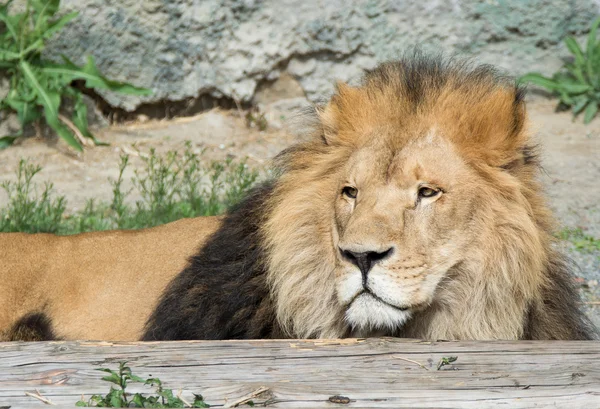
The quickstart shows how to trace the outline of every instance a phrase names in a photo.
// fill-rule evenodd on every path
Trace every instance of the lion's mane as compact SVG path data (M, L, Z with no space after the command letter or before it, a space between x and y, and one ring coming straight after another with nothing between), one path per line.
M578 296L567 264L553 246L553 221L544 203L537 177L539 166L527 132L522 90L488 66L472 67L464 63L414 55L401 61L384 64L366 74L363 85L367 90L361 98L342 85L326 108L318 109L304 141L282 152L276 159L277 177L254 190L245 201L229 212L219 230L190 262L189 266L171 283L149 321L144 339L312 338L332 338L356 335L344 319L344 309L337 301L335 283L336 249L332 241L333 195L338 187L338 171L356 149L352 142L329 136L342 133L344 127L358 127L367 114L388 120L392 115L410 117L411 113L438 109L443 121L461 123L463 116L495 111L508 113L491 121L477 121L478 134L506 135L488 141L452 140L463 156L495 190L487 205L499 215L511 221L449 273L438 302L419 312L402 328L384 335L419 337L433 339L589 339L595 335L578 305ZM500 92L511 96L498 101L495 97Z

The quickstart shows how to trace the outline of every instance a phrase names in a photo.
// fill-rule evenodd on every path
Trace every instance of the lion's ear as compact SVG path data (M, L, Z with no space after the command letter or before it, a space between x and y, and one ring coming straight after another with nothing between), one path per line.
M344 138L339 132L344 128L352 127L353 111L356 107L355 102L361 92L357 89L341 81L336 83L336 91L325 107L318 111L320 121L322 128L322 138L325 143L329 145L342 143Z
M525 128L527 117L523 90L515 87L514 89L505 91L505 103L497 106L497 110L490 120L490 128L488 145L491 151L496 153L496 157L492 161L494 166L504 167L513 162L521 159L523 150L526 145L529 141L529 136Z
M500 88L475 101L466 98L462 101L458 98L450 99L445 109L454 115L449 120L455 119L459 128L455 135L456 141L465 153L474 159L481 160L494 167L504 167L519 160L522 156L523 149L528 143L529 136L525 129L527 117L523 97L523 91L518 88Z
M327 145L332 144L337 133L337 120L339 115L339 111L337 107L331 99L324 107L317 110L317 112L321 129L320 136L323 142Z

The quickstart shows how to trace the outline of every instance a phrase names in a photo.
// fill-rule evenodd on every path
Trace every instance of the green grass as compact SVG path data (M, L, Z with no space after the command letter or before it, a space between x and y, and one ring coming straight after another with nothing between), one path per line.
M112 199L90 199L82 211L67 213L67 198L56 194L52 183L47 182L42 187L33 180L42 168L25 160L20 161L15 180L0 184L8 195L8 205L0 210L0 232L26 232L31 233L44 232L65 235L83 232L113 229L136 229L155 226L188 217L205 216L221 214L229 207L237 203L257 181L258 173L249 169L244 161L238 162L229 160L204 164L201 155L194 153L189 142L183 153L172 151L160 156L153 150L142 156L144 167L134 170L133 188L125 190L123 186L125 170L131 165L128 154L121 157L118 179L110 181L112 186ZM134 193L139 199L133 204L126 198Z
M557 72L550 78L534 72L529 73L521 77L520 81L526 83L528 82L547 89L559 97L559 108L571 108L574 116L584 113L584 123L589 123L597 115L600 105L600 42L597 37L597 33L600 26L600 17L592 23L587 39L587 43L585 47L579 44L575 38L570 36L565 38L565 45L572 55L572 59L564 64L561 70Z
M20 1L21 7L11 7L12 0L0 1L0 74L8 80L9 90L0 101L0 110L16 113L22 129L15 135L0 135L0 149L8 147L23 134L23 128L29 124L39 124L42 120L59 136L73 148L82 152L82 143L104 144L94 137L89 128L87 118L87 108L84 102L82 90L75 86L75 81L80 81L87 89L106 90L132 95L149 95L152 91L109 79L101 74L92 56L88 56L86 64L82 66L76 65L65 56L53 55L51 59L46 59L45 47L47 41L78 16L77 12L65 14L60 12L60 0L32 0ZM71 103L72 113L70 120L62 115L65 100Z
M111 385L109 392L105 395L94 395L86 401L82 399L75 404L79 407L104 407L125 408L129 407L140 408L182 408L186 407L201 408L208 408L211 406L206 403L201 395L194 394L194 402L187 402L179 395L174 395L172 390L163 387L160 379L156 378L143 379L133 374L131 368L124 362L120 362L118 372L107 368L101 368L97 370L109 373L101 379L117 386L115 387ZM150 394L130 393L126 388L132 383L141 383L155 388L154 394Z
M560 231L557 235L560 239L566 240L572 243L576 250L587 252L591 252L600 251L600 239L594 237L586 234L579 228L574 229L572 228L567 228Z

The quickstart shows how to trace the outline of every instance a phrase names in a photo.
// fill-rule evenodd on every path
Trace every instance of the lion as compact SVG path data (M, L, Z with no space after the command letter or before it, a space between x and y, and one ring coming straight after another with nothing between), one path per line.
M367 70L360 85L339 84L328 104L314 110L303 139L274 158L276 176L253 189L245 199L222 217L189 219L142 231L92 233L69 237L16 234L0 235L3 252L0 311L0 326L6 339L184 340L196 339L323 338L387 336L442 340L595 339L596 332L579 307L579 299L567 261L555 248L554 223L537 179L540 167L528 128L523 89L491 67L417 54Z

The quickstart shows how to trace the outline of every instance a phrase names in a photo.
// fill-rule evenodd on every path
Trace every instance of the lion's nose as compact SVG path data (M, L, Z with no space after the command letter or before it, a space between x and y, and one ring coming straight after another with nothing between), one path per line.
M360 269L363 279L363 284L366 285L367 277L369 272L374 264L379 261L385 259L391 255L394 249L390 247L390 248L382 252L375 251L371 251L359 252L347 250L340 248L340 252L344 258L355 265Z

